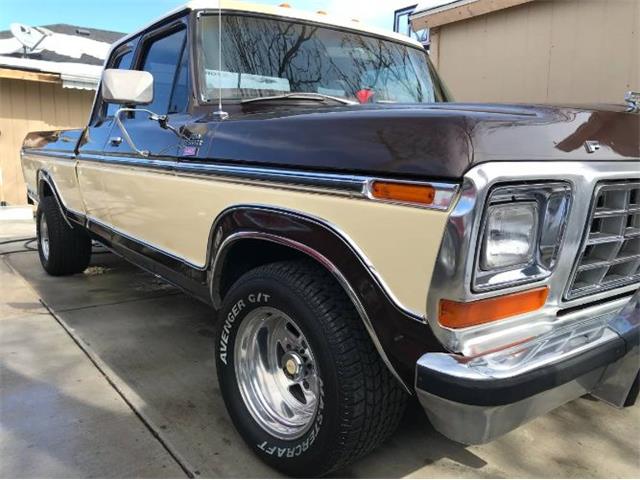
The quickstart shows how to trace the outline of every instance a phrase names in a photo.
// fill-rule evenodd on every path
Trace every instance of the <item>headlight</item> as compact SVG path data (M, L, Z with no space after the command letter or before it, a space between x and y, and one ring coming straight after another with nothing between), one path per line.
M490 270L526 264L532 260L534 252L534 246L538 223L537 203L516 203L512 204L495 205L488 207L486 224L480 264L482 270Z
M473 286L477 290L485 290L506 287L539 280L549 276L555 266L562 241L571 199L570 185L563 183L531 185L501 186L493 189L489 195L479 238L479 251L477 257Z

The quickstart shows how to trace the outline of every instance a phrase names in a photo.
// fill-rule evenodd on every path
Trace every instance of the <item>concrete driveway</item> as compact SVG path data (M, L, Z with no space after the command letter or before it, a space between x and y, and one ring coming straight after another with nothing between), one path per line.
M58 279L45 275L30 244L20 242L0 244L0 422L0 475L4 477L185 477L274 477L280 475L260 462L244 444L231 424L216 383L213 343L215 315L209 308L99 248L85 274ZM398 432L382 447L336 476L362 477L640 477L640 405L617 411L587 396L558 409L489 444L470 448L451 442L433 430L420 408L412 404ZM0 223L0 240L34 234L31 222Z

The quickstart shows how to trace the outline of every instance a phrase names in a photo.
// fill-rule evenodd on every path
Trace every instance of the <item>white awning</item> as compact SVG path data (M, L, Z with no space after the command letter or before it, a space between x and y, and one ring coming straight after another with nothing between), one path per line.
M59 74L63 88L69 88L95 90L100 80L103 68L102 66L90 65L81 63L59 62L46 61L27 58L19 58L4 56L0 56L0 67L4 67L29 71L34 71L48 73Z

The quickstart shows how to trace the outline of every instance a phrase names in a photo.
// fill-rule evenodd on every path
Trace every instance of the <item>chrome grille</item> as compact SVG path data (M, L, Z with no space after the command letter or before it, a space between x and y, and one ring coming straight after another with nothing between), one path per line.
M631 284L640 280L640 181L634 181L610 183L600 183L596 186L589 219L581 248L566 295L567 300Z

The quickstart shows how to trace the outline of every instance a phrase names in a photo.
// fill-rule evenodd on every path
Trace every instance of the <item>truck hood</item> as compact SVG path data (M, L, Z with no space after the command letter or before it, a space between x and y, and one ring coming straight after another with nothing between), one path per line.
M231 119L217 124L208 157L233 163L264 164L280 167L328 170L415 178L458 179L475 164L492 161L631 161L640 159L640 115L626 112L622 105L573 106L483 104L442 103L425 105L386 105L321 107L313 106L275 107L245 106L244 111L232 114ZM585 142L591 142L599 147L595 152L589 153Z

